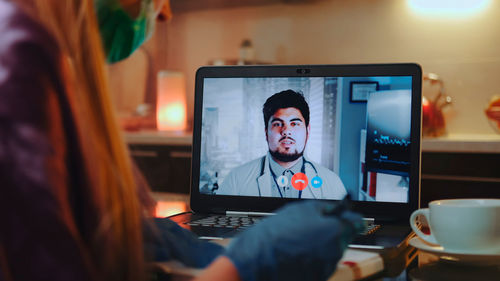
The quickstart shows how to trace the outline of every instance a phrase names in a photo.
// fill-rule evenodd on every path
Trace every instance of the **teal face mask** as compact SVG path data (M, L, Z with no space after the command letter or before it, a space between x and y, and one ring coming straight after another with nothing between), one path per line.
M131 55L141 44L152 36L154 29L155 19L154 2L151 0L142 0L139 15L134 19L124 10L118 0L95 0L95 4L100 32L108 63L114 63L124 59Z

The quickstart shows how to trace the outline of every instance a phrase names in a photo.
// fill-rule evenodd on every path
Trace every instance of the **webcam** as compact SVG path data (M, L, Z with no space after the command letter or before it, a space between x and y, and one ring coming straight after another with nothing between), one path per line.
M295 71L299 74L309 74L311 71L311 69L304 68L300 68Z

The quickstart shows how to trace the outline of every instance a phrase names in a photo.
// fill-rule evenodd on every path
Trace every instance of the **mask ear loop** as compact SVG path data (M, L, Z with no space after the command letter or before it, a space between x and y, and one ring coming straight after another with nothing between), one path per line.
M155 29L156 19L157 17L155 8L155 4L153 0L142 0L141 7L141 11L140 15L145 17L146 21L146 27L145 31L144 40L145 41L149 40L153 35Z
M165 2L162 6L158 15L157 18L158 21L163 22L170 20L172 17L172 12L171 7L170 0L165 0Z

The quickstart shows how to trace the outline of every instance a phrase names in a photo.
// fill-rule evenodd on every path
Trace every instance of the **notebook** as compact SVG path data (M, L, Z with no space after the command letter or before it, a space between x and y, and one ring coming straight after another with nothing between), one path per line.
M374 64L370 65L342 65L236 66L202 67L196 73L192 168L192 180L190 198L191 211L171 218L203 238L221 238L231 237L287 203L298 200L322 200L339 201L348 193L353 201L353 209L363 214L378 230L362 235L354 241L351 247L372 248L394 247L401 243L410 232L407 218L419 206L420 174L421 109L421 67L416 64Z

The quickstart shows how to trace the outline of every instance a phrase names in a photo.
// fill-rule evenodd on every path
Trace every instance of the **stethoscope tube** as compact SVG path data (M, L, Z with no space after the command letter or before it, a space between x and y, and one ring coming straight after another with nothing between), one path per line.
M306 163L310 165L314 171L316 175L316 177L319 177L318 172L314 165L303 156L303 162L301 168L301 173L306 174L305 167ZM276 180L276 175L272 170L270 166L270 163L268 163L271 174L274 182L279 192L281 198L284 198L282 193ZM265 155L262 159L261 164L261 171L259 177L264 175L264 168L266 156ZM300 189L298 199L301 199L302 191ZM259 196L261 196L260 191L260 187L259 190ZM292 176L294 175L294 174L291 170Z

